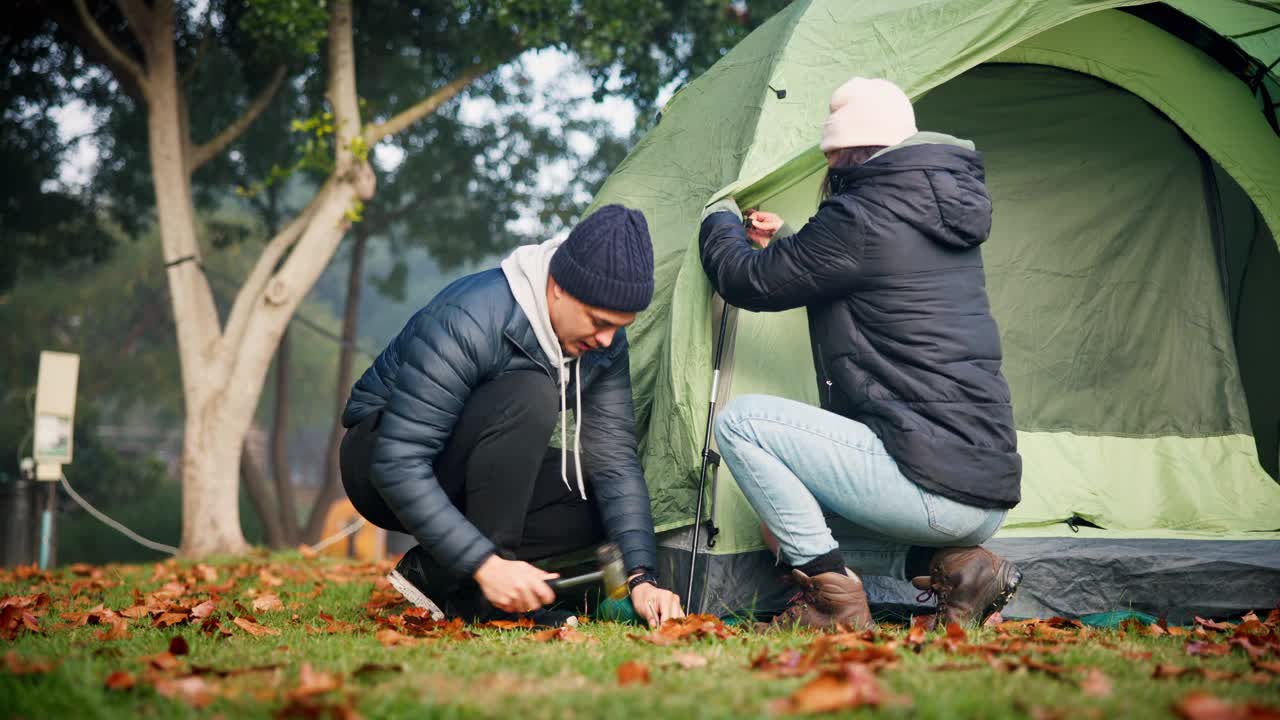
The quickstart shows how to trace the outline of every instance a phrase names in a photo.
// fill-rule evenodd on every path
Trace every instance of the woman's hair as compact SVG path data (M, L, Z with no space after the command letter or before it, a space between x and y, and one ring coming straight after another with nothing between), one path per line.
M832 171L854 167L865 163L874 155L888 146L873 146L859 146L844 148L832 151L832 161L829 161L829 168L820 189L820 202L828 199L831 194L831 187Z

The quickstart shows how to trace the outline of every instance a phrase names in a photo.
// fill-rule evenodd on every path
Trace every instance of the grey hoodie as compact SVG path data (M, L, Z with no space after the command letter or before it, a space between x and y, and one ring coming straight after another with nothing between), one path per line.
M575 388L575 416L574 459L579 495L586 501L586 496L580 457L580 441L582 417L580 378L580 363L564 356L549 315L546 293L550 259L564 239L552 239L536 245L526 245L518 248L502 261L501 267L516 301L527 317L543 352L556 368L561 402L561 463L562 479L568 489L573 490L567 478L567 449L566 426L567 387L569 376L569 366L572 362L576 373Z

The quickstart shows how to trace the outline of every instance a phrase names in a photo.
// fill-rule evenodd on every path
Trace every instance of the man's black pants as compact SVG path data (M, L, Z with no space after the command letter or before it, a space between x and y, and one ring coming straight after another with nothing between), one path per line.
M579 496L572 454L567 462L570 490L561 477L561 450L547 447L559 415L559 390L550 377L541 371L507 373L473 390L449 441L435 463L436 478L454 505L498 547L498 554L505 558L532 561L591 546L606 536L593 500ZM373 448L381 415L379 410L348 431L341 444L340 465L344 488L357 511L368 521L387 530L407 532L370 481ZM587 479L588 498L594 497Z

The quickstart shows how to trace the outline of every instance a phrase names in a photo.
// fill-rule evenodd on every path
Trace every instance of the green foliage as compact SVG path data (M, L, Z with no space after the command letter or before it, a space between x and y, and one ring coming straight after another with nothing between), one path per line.
M77 96L67 79L76 72L76 55L47 39L51 24L46 14L37 12L26 1L19 1L7 10L0 31L0 125L0 191L0 297L22 276L99 262L108 257L117 240L100 228L95 199L90 190L66 184L60 177L60 164L73 155L83 140L64 140L59 134L56 110Z
M247 0L246 11L240 20L240 29L252 38L256 46L256 57L265 64L277 64L319 52L327 34L328 12L325 0Z
M357 223L363 221L363 214L365 207L365 203L358 199L354 199L351 204L344 213L344 219L350 223Z

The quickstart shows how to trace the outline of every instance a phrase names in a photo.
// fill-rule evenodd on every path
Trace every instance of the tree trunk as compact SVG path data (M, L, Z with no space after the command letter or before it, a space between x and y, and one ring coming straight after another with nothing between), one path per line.
M266 534L267 544L274 548L289 547L293 544L286 540L268 488L268 482L259 459L254 451L252 437L247 437L241 454L240 465L241 480L245 485L255 512L261 522Z
M285 541L290 546L297 545L299 537L298 521L288 458L288 437L290 386L289 378L290 362L289 331L287 326L276 351L276 387L275 408L270 446L279 523L285 535Z
M240 525L238 488L244 441L269 370L271 358L295 310L336 251L359 201L373 197L376 182L363 150L428 115L493 67L487 63L465 67L454 80L387 121L367 128L362 125L356 89L351 0L330 0L326 63L327 97L335 121L335 169L305 210L271 239L234 301L224 328L201 265L191 187L192 170L227 148L259 116L279 82L272 84L238 119L206 144L195 147L190 136L177 65L173 0L120 3L130 29L142 50L142 62L117 48L81 0L75 3L80 22L122 86L140 93L146 105L149 149L159 231L177 337L185 407L182 471L183 493L182 555L193 558L248 550ZM337 477L332 466L326 476Z
M322 477L322 485L308 519L305 532L305 542L313 543L320 539L326 513L341 491L339 458L341 441L345 433L341 419L350 391L363 281L363 269L368 239L368 228L362 224L356 226L345 301L341 348L336 379L334 417L329 436Z
M186 411L182 462L183 518L182 552L189 556L241 552L248 549L240 525L238 498L238 463L248 422L229 413L217 373L210 372L220 325L209 284L200 267L188 161L188 138L182 127L183 101L177 81L172 4L157 2L143 41L147 58L148 138L158 220L177 335Z

